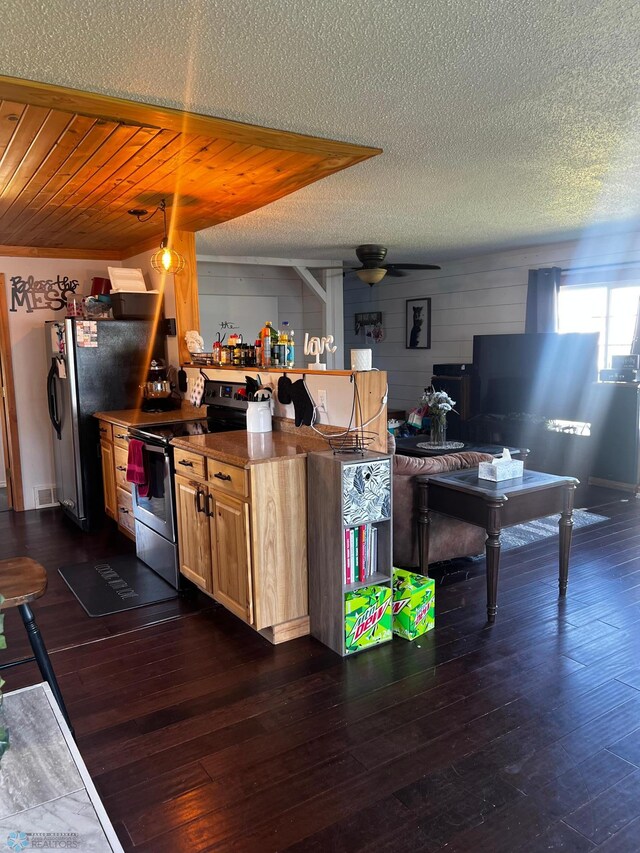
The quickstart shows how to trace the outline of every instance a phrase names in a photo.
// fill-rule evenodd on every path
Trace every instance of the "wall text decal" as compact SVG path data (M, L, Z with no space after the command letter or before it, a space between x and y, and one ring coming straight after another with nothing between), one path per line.
M79 281L68 277L58 275L56 279L35 280L33 276L29 276L25 279L19 276L11 276L11 312L16 312L19 307L24 307L27 313L31 313L35 310L43 309L57 311L66 308L68 294L75 292L79 285Z

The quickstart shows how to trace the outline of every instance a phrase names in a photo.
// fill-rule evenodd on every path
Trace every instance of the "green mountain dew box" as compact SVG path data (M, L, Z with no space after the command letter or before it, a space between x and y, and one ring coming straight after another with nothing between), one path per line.
M345 651L347 655L392 639L392 625L391 588L373 585L345 594Z
M411 641L434 627L435 623L435 584L434 580L422 575L393 567L393 633Z

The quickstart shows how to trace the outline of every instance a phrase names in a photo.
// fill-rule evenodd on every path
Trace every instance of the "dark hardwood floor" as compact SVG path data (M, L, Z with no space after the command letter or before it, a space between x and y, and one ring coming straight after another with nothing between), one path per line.
M195 853L206 850L267 851L428 851L506 853L556 850L630 853L640 848L640 501L620 499L620 494L593 491L588 503L611 520L575 531L567 599L557 601L557 540L549 540L503 554L496 625L485 626L484 561L457 563L438 573L436 630L411 643L401 640L344 661L309 637L273 647L219 606L199 595L99 619L89 619L57 575L57 566L133 550L111 527L89 537L76 530L53 510L0 516L0 557L28 555L44 563L49 573L50 589L35 607L76 730L79 746L125 850L140 853ZM15 613L7 614L8 650L2 660L26 653L26 641ZM41 680L32 664L5 672L8 690Z

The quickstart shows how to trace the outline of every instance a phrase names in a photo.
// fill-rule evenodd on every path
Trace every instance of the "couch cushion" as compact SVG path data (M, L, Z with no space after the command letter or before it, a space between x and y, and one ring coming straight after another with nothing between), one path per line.
M395 565L405 567L415 567L419 566L418 551L418 489L415 477L419 475L432 475L476 467L482 461L490 461L494 458L487 453L466 452L430 457L409 457L395 454L393 464L393 548ZM433 512L431 516L429 543L429 562L474 555L483 552L486 535L483 529Z
M481 461L492 461L494 457L489 454L472 451L464 451L462 452L429 457L411 457L398 454L394 455L394 476L404 476L409 477L420 475L437 474L477 467Z

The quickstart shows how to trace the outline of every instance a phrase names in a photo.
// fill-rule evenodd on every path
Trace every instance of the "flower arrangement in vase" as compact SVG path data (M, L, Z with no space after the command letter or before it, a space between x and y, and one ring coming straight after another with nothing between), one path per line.
M432 444L437 445L446 445L446 440L447 418L448 412L454 411L455 401L446 392L435 390L432 385L426 388L422 397L422 403L426 408L430 418L431 428L430 439Z

